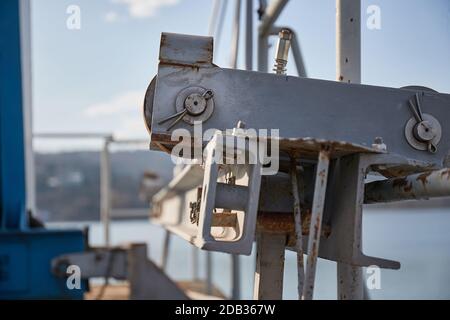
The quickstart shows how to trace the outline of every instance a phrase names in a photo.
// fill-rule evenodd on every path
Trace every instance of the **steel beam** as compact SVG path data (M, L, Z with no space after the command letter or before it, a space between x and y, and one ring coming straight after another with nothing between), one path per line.
M253 24L254 26L253 20L254 14L253 10L254 6L253 0L247 0L246 3L246 28L245 33L246 31L245 40L245 69L249 71L253 71Z
M221 3L222 0L214 0L208 26L208 35L210 36L214 36L217 25L217 19L220 13Z
M360 84L361 82L361 0L336 0L336 72L338 81Z
M241 0L235 0L235 9L234 16L232 33L231 52L230 67L237 70L238 62L239 51L240 31L241 27L240 29L241 24L240 20L241 14Z
M240 300L241 298L241 292L240 287L241 283L241 279L240 275L241 271L240 265L241 267L240 259L239 255L232 254L231 257L232 270L231 274L232 280L232 284L231 289L232 287L231 299L234 300Z
M171 236L171 232L167 230L166 230L164 238L162 254L161 265L161 269L166 272L167 270L168 261L170 248Z
M329 81L295 77L282 77L272 74L219 68L212 63L212 39L208 38L167 34L163 34L162 38L159 71L153 94L154 98L147 100L146 114L153 114L145 119L151 131L152 148L156 148L156 144L162 145L164 150L169 150L179 142L170 138L174 129L186 129L192 138L193 127L191 123L182 121L173 128L161 121L177 112L174 102L182 96L182 91L188 87L207 88L214 93L213 101L215 106L210 117L202 122L202 133L209 129L223 131L233 129L239 121L246 123L248 128L259 130L279 129L281 150L292 149L294 143L292 139L307 139L332 141L345 145L356 145L368 152L386 152L372 146L377 137L383 138L389 152L422 162L425 166L432 165L439 169L450 148L450 139L443 134L436 153L414 149L405 138L405 126L413 116L409 104L410 99L418 92L422 95L422 109L440 121L443 132L450 129L450 124L444 121L450 116L450 110L444 107L450 102L450 95L416 89L397 89L355 84L346 84Z
M110 139L105 139L102 150L101 155L101 162L100 166L101 170L100 175L100 214L103 227L104 237L104 245L107 247L111 245L110 240L111 200L111 193L110 180L111 176L110 161L110 152L109 148L111 141Z
M450 168L440 170L425 172L412 175L405 177L378 181L372 182L365 185L365 204L391 202L409 200L416 200L443 197L450 197Z
M283 292L283 280L285 255L286 235L284 234L258 233L257 240L257 245L256 266L254 286L254 300L281 300Z
M336 70L337 80L343 82L360 84L361 80L361 4L360 0L336 0ZM338 283L338 298L359 299L363 299L362 280L362 271L360 268L340 263L338 263L337 271Z
M302 187L302 194L300 194L298 177L297 162L294 158L291 161L291 169L290 173L294 203L293 209L294 209L295 236L296 242L295 249L297 253L297 274L298 284L297 288L298 294L298 299L301 300L303 296L303 290L305 278L304 266L303 247L303 228L301 211L304 210L304 201L301 201L301 196L304 200L304 190ZM303 176L299 179L303 180Z
M265 37L269 36L271 28L273 27L275 23L287 4L288 4L289 0L274 0L269 3L269 4L264 15L263 15L261 23L259 28L259 32L260 36L265 36Z
M312 300L314 291L315 277L321 234L322 220L324 209L330 159L330 151L325 149L320 152L317 165L312 210L309 236L308 241L307 262L305 274L305 280L303 290L303 299L308 300Z
M149 299L154 300L183 300L188 299L185 293L159 268L151 261L147 257L147 244L130 244L132 245L110 248L94 248L89 251L85 252L66 254L56 257L52 261L51 265L53 274L59 277L67 277L66 269L68 265L77 265L81 270L81 275L82 279L87 279L99 277L112 278L120 280L128 280L130 287L130 299L137 300L145 300Z

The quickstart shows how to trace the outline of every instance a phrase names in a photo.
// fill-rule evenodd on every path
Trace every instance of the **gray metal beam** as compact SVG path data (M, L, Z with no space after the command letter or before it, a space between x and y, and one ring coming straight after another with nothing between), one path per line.
M245 57L246 55L245 62L245 69L249 71L253 71L253 23L254 11L253 13L254 5L253 0L247 0L246 3L246 25L245 48Z
M168 150L179 141L171 141L171 132L175 129L182 128L192 132L193 128L188 121L181 121L174 129L160 121L178 112L182 105L174 106L174 101L182 100L180 94L186 87L207 88L213 91L214 110L209 118L202 123L202 132L211 129L223 131L234 128L239 121L246 123L249 129L279 129L280 137L288 139L310 138L345 144L355 144L370 152L385 152L372 146L377 137L383 138L389 152L420 161L427 165L433 165L439 168L450 149L450 139L443 134L436 153L414 149L405 138L405 126L413 117L409 104L410 99L417 93L417 89L397 89L355 84L346 84L328 81L296 77L282 77L272 74L239 70L218 68L212 64L212 39L199 37L163 34L161 53L157 84L152 105L145 108L153 108L152 117L146 123L154 122L151 126L151 141L162 145ZM450 110L444 107L450 102L450 95L418 90L422 97L422 109L440 121L443 132L450 130L450 124L444 121L450 116ZM293 146L296 142L280 140L281 151L286 145Z
M214 36L217 25L217 20L219 16L220 12L221 4L222 0L214 0L208 26L208 35L210 36Z
M240 29L241 22L240 24L241 10L241 0L235 0L235 8L232 27L233 27L232 31L231 52L230 67L234 69L237 69L238 63L239 49L240 33Z
M440 170L421 173L416 174L405 177L372 182L365 185L365 204L390 202L417 199L415 200L442 197L450 197L450 168Z
M66 270L68 265L76 265L81 269L81 278L86 279L99 277L103 277L107 278L111 277L120 280L128 280L130 288L130 299L143 300L183 300L188 299L185 293L159 268L151 261L147 257L147 244L132 244L127 246L110 248L94 248L86 252L67 254L57 257L52 260L52 272L59 277L67 277Z
M110 161L110 152L109 147L112 140L105 139L102 150L101 154L100 175L100 214L103 227L104 239L104 245L108 248L110 245L110 232L111 210L111 193L110 180L111 176Z
M305 280L303 290L303 298L306 300L312 300L314 291L315 277L321 234L322 223L327 185L330 160L330 154L328 150L322 150L319 154L319 156L317 165L312 210L309 236L308 241L307 261L305 273Z
M274 24L275 23L287 4L288 4L289 0L274 0L269 3L269 4L264 15L263 15L261 23L259 28L259 32L260 36L269 36L270 31Z
M258 233L257 240L257 245L256 268L254 286L254 300L282 300L283 286L284 265L285 255L286 235L284 234Z
M361 84L361 0L336 0L336 68L337 80L348 83ZM362 273L362 269L354 266L338 263L337 272L338 282L338 298L359 299L363 299Z
M300 200L305 198L303 187L301 191L299 189L299 174L297 168L297 162L294 158L291 161L291 166L290 175L292 187L292 193L294 201L294 207L293 205L294 212L295 234L296 244L295 249L297 253L297 277L298 283L297 287L298 295L298 299L301 300L303 296L303 290L305 278L304 265L303 237L302 218L301 211L304 210L304 201ZM300 177L301 185L303 185L303 177Z

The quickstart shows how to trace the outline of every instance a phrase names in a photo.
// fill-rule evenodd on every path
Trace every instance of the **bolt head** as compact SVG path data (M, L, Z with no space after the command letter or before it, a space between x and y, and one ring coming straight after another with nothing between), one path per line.
M238 121L236 128L241 129L245 129L246 125L245 122L241 121Z
M193 93L186 98L185 103L185 107L188 113L189 114L193 116L197 116L202 114L206 109L207 105L207 102L205 98L201 95L197 93Z
M279 38L285 40L291 40L292 38L292 33L291 31L287 29L284 29L279 32Z

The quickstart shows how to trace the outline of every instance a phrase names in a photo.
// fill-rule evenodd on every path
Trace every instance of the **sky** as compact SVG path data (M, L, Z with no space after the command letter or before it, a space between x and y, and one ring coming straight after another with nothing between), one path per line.
M213 0L32 0L33 123L34 132L111 132L122 138L148 138L142 115L142 103L146 88L157 71L160 32L172 32L206 36ZM450 0L362 0L362 84L396 87L411 85L423 85L441 92L450 93ZM335 80L335 0L291 0L276 24L293 27L299 36L309 78ZM234 0L227 0L227 17L220 43L216 43L215 63L222 67L230 67L231 23L234 5ZM380 8L380 29L368 29L365 22L370 16L366 9L373 4ZM80 10L80 29L71 29L66 26L71 14L66 11L76 5ZM288 66L288 74L296 75L295 66L291 62ZM243 46L241 46L238 68L243 68ZM270 41L275 46L276 37Z

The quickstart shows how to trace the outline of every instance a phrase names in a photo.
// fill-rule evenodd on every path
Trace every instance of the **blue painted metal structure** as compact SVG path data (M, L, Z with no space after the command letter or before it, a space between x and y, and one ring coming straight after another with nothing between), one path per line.
M26 209L26 186L22 91L20 8L20 0L0 0L0 7L0 299L82 299L86 283L79 289L68 290L65 279L57 278L51 273L51 261L54 257L67 253L83 251L85 246L83 232L79 230L48 230L43 228L31 229L28 224Z

